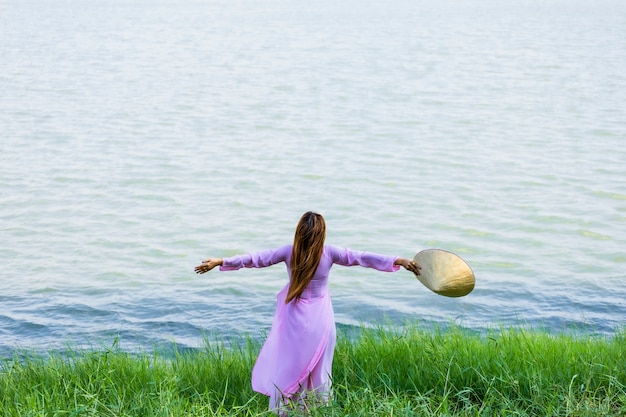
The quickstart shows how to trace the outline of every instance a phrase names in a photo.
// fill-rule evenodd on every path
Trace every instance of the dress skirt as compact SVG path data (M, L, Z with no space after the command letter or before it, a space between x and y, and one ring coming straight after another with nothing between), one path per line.
M332 364L336 339L336 333L333 308L328 290L321 296L312 299L302 298L284 304L289 287L288 283L277 295L275 314L270 332L260 352L252 372L252 386L255 391L270 396L270 408L278 409L297 394L302 397L313 391L319 399L326 402L330 393L332 373Z

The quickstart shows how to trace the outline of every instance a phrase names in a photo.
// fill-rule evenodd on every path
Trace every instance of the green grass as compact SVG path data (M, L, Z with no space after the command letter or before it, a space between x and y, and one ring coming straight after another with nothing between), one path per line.
M355 337L339 336L334 365L334 396L330 406L313 409L310 415L361 416L371 415L528 416L626 416L626 332L621 331L610 338L571 334L551 334L545 331L521 329L500 330L481 335L460 329L428 330L410 326L400 331L388 328L364 329ZM20 352L2 363L0 373L0 416L250 416L267 415L267 397L252 392L250 385L251 370L260 345L248 339L241 347L227 348L215 343L207 343L205 349L177 352L163 356L157 353L133 354L122 351L116 344L110 349L39 355Z

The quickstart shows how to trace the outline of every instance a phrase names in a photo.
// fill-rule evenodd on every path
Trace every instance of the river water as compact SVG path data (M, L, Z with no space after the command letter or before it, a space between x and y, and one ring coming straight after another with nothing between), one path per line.
M610 335L625 326L626 302L626 3L618 1L406 1L135 1L4 1L0 3L0 354L9 355L17 348L49 350L79 345L107 346L117 339L128 350L149 350L158 345L201 346L204 338L226 341L243 336L262 337L272 321L275 295L287 279L284 267L195 275L192 268L206 257L230 255L289 244L301 213L312 209L326 216L329 244L407 257L425 248L444 248L465 257L476 274L476 289L467 297L452 299L431 293L406 271L389 274L361 268L334 267L330 281L338 326L418 323L423 326L457 324L476 330L517 326Z

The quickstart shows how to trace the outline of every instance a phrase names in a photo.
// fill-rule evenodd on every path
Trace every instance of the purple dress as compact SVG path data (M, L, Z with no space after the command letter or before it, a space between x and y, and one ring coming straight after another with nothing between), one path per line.
M300 299L285 304L289 283L278 293L275 313L270 333L260 352L252 373L252 386L255 391L270 396L270 409L278 409L297 393L303 395L314 390L326 402L330 391L333 357L336 338L334 315L328 288L328 279L330 270L333 264L348 266L358 265L388 272L397 271L400 267L393 265L397 257L358 251L326 245L318 267L312 280L302 294ZM292 245L287 245L276 249L262 251L245 255L224 258L220 270L225 271L245 268L259 268L285 262L290 279L291 277L290 263L292 252Z

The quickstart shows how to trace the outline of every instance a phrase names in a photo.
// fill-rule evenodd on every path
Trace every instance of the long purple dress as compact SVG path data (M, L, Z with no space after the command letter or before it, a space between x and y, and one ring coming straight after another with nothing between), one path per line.
M252 386L255 391L270 396L270 408L277 410L297 393L301 396L312 390L326 402L330 391L332 371L332 363L336 339L336 333L333 309L328 288L328 279L330 270L333 264L348 266L358 265L388 272L398 271L399 267L394 265L396 257L358 251L326 245L318 267L312 280L302 294L300 299L285 303L289 283L278 293L275 313L270 333L260 352L252 373ZM224 258L220 270L225 271L245 268L259 268L285 262L290 279L291 267L292 244L275 249L262 251L245 255Z

